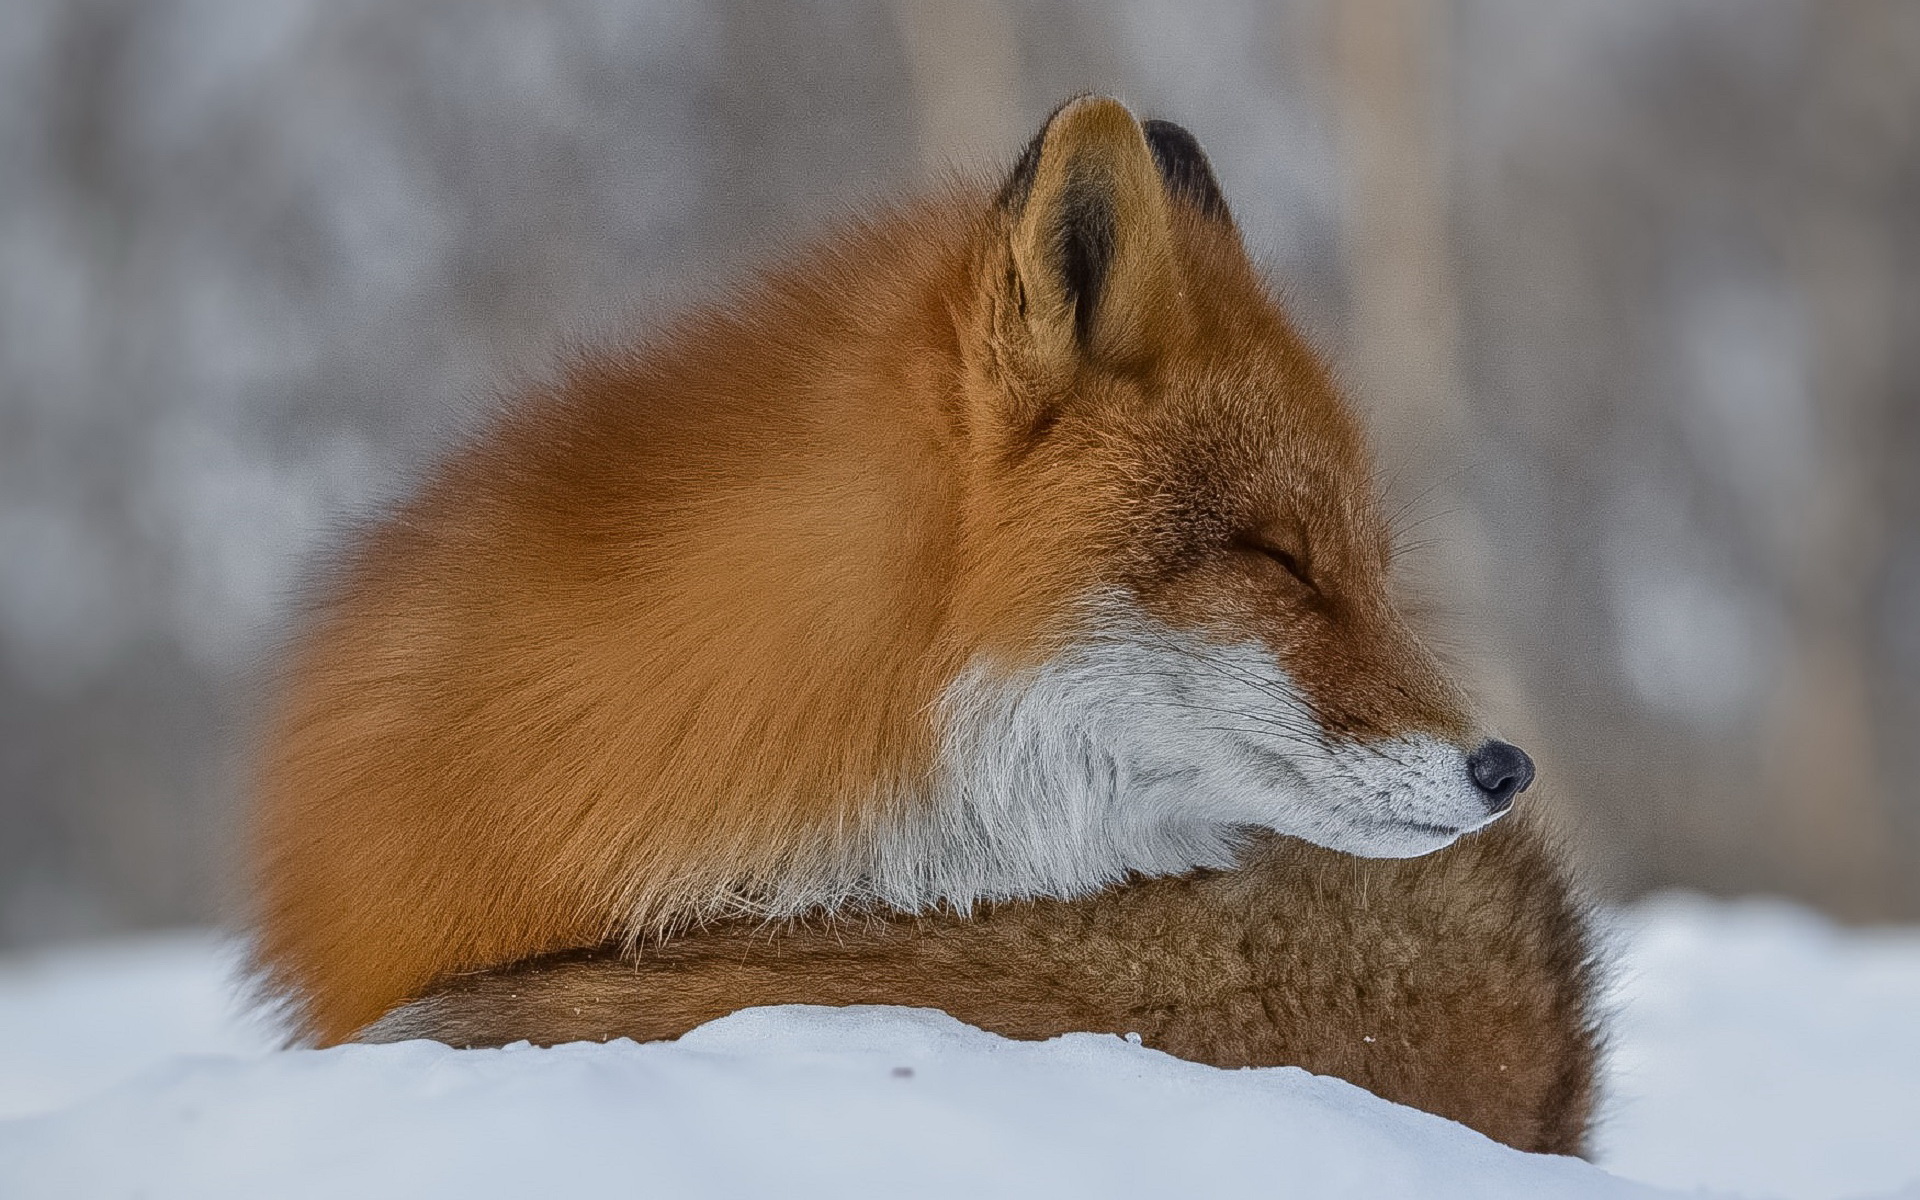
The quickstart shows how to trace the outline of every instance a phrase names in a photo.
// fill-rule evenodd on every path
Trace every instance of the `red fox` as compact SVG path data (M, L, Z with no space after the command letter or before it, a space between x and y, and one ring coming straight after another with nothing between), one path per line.
M1540 837L1512 822L1446 854L1376 869L1349 859L1427 856L1502 816L1534 775L1527 755L1488 734L1388 596L1389 544L1360 427L1323 366L1267 294L1197 141L1106 98L1080 97L1057 110L1000 186L963 185L861 223L636 352L585 357L439 467L415 500L367 534L295 656L259 781L257 966L311 1041L333 1043L469 974L602 945L697 957L731 918L798 923L876 913L875 936L913 960L911 929L978 930L983 954L1006 951L992 931L1231 892L1234 885L1115 885L1248 866L1313 922L1332 910L1299 888L1379 877L1402 926L1330 925L1391 943L1314 966L1354 994L1392 994L1394 982L1352 974L1423 956L1421 906L1460 917L1496 956L1523 942L1538 990L1572 998L1544 1059L1591 1064L1578 914ZM1474 941L1452 937L1445 979L1473 999ZM1273 833L1342 853L1259 851ZM1342 905L1371 904L1362 886L1336 891Z

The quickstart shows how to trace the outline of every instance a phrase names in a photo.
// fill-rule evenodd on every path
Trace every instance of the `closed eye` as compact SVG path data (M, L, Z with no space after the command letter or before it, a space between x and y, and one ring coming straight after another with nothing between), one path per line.
M1316 593L1318 589L1301 558L1294 552L1256 535L1244 535L1236 540L1236 547L1246 552L1258 555L1276 564L1298 583Z

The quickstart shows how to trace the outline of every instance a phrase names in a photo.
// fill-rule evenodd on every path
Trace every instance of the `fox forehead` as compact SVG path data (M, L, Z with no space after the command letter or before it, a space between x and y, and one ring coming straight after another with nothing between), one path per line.
M1028 465L1064 485L1098 494L1102 503L1091 515L1118 554L1140 568L1172 571L1237 538L1284 540L1319 567L1343 575L1377 575L1387 556L1389 536L1379 513L1368 449L1357 422L1307 349L1288 333L1251 352L1243 346L1200 347L1138 379L1106 383L1106 403L1088 405L1049 432L1046 446L1036 447Z

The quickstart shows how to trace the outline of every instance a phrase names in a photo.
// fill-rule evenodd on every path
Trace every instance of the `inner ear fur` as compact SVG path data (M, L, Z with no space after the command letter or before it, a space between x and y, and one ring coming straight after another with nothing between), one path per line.
M1119 368L1151 358L1185 319L1178 262L1173 252L1168 190L1145 129L1121 103L1100 96L1073 99L1055 113L1017 166L1000 198L1012 218L1008 242L1010 265L999 285L1010 292L997 307L1007 318L999 333L1025 352L1017 356L1045 375L1068 370L1087 362Z

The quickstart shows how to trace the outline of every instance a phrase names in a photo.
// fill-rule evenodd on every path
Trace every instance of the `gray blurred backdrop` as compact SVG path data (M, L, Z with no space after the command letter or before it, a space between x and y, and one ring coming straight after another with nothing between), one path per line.
M1791 893L1853 919L1920 916L1920 4L1888 0L1308 0L1304 3L643 0L5 0L0 30L0 944L231 915L246 758L273 646L345 528L396 496L490 395L540 371L567 339L613 337L710 294L782 246L953 164L1000 169L1058 99L1090 87L1189 125L1207 145L1250 242L1375 422L1392 496L1415 511L1415 572L1449 645L1517 739L1529 745L1597 883L1618 896L1661 885Z

